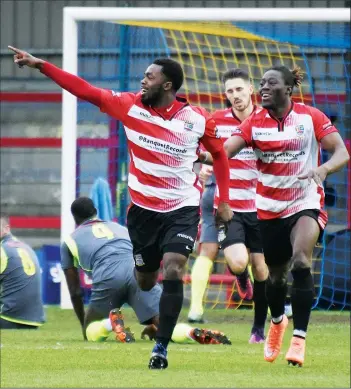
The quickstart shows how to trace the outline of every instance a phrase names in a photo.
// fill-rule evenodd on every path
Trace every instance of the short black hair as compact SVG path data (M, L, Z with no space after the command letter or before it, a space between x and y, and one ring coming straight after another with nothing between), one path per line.
M233 79L240 78L244 80L249 82L251 81L248 72L243 69L239 68L232 68L234 69L229 69L223 74L222 78L222 82L225 84L226 81L230 79Z
M170 58L157 58L159 59L155 59L153 63L162 67L162 72L166 77L168 80L172 82L172 89L176 92L180 89L183 83L184 79L184 74L181 64L176 61Z
M92 200L88 197L86 197L82 196L73 201L72 205L71 206L71 212L75 220L78 225L85 221L86 220L96 216L97 215L97 211Z
M292 88L300 86L302 82L303 78L303 73L300 67L296 67L292 70L289 69L285 66L280 65L282 66L274 66L267 70L272 70L280 72L283 76L286 85L288 85L292 87Z

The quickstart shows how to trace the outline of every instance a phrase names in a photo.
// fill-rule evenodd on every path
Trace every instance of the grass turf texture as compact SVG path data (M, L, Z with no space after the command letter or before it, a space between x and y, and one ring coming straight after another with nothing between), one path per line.
M1 330L1 387L83 387L87 388L112 387L203 387L267 387L271 388L294 387L350 387L350 312L313 312L307 340L307 351L305 364L303 368L288 366L284 358L292 335L292 321L287 330L281 356L272 364L263 361L263 345L249 345L248 341L253 312L246 310L216 310L207 312L206 317L209 321L205 326L224 331L232 340L232 346L213 345L209 346L170 344L169 349L169 368L164 371L150 371L147 367L153 343L139 338L142 327L136 321L134 313L129 308L123 309L126 323L131 326L137 337L137 342L133 344L116 343L112 333L106 343L93 343L83 342L79 326L73 311L50 307L47 311L47 323L38 331L22 330ZM183 311L180 320L185 323L187 312Z

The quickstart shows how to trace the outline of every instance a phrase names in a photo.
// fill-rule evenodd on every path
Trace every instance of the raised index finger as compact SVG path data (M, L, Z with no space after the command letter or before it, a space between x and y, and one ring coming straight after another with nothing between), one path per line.
M8 48L14 52L18 54L21 54L22 52L22 50L16 48L9 45Z

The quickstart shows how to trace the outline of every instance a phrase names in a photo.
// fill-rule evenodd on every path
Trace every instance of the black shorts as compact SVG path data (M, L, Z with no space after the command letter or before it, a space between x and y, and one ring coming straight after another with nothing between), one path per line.
M134 259L137 270L141 272L153 272L158 270L164 254L168 252L178 253L188 257L193 250L198 230L199 218L199 207L193 206L184 207L176 210L164 213L148 210L133 204L128 211L127 220L127 225L133 248Z
M320 210L310 209L308 210L304 210L293 215L285 218L265 220L259 220L259 224L262 238L264 255L265 255L265 262L270 266L282 265L290 261L293 253L290 237L293 228L300 217L304 216L308 216L316 220L316 221L320 227L318 220ZM320 238L321 238L323 231L322 228Z
M249 249L251 253L262 253L263 251L261 239L261 235L256 212L234 212L234 215L228 227L228 232L227 230L226 236L222 243L220 243L222 250L234 244L243 243Z

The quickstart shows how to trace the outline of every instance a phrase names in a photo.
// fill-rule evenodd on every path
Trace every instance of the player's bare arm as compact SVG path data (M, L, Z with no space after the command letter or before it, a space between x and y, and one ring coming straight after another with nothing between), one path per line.
M87 340L85 331L84 326L84 314L85 316L82 291L80 285L78 269L74 267L63 270L64 272L68 287L73 307L82 328L83 336L84 340Z
M332 154L330 159L326 162L315 169L310 170L307 174L297 177L300 179L308 179L309 183L313 179L317 185L321 185L328 175L333 173L339 170L349 161L350 157L346 147L339 133L334 132L329 134L322 138L321 142L322 148L326 150Z
M232 135L229 139L228 138L224 144L224 148L229 159L232 158L239 153L242 149L246 147L246 143L244 139L240 136L236 135Z

